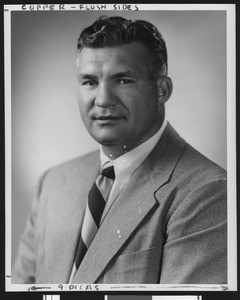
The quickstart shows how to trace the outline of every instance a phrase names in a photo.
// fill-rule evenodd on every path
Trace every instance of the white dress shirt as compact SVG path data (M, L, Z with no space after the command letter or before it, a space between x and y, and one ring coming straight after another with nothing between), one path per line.
M132 150L122 155L116 159L111 161L113 163L115 174L115 179L110 192L109 197L106 203L103 213L101 221L102 222L111 206L124 186L130 178L133 173L138 167L145 159L153 149L162 135L167 125L167 121L164 120L163 124L156 134L149 139ZM111 160L105 155L101 146L100 149L100 157L101 165L102 167Z

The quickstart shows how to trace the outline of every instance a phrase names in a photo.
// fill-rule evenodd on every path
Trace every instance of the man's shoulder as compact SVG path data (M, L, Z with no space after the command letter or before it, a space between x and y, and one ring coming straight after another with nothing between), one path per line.
M168 147L174 147L175 143L178 151L174 161L174 166L171 171L169 179L163 188L160 188L156 194L158 200L162 201L164 195L168 201L166 201L168 209L168 218L173 217L175 221L184 216L186 216L184 212L188 213L194 211L195 217L199 212L199 215L203 216L203 209L206 210L206 215L208 215L208 207L221 213L221 217L226 215L227 195L227 173L224 169L209 158L200 152L174 133L170 137L170 142L168 143L165 151L166 155L171 155L171 149Z
M172 175L172 180L171 180L173 187L178 188L182 195L194 194L194 192L204 194L207 202L207 195L215 195L213 198L218 194L221 194L222 200L223 200L226 194L227 186L227 173L224 169L201 153L186 142L181 157L178 162ZM191 196L188 201L183 202L186 203L191 203Z
M155 164L158 168L160 170L159 166L168 168L169 183L168 188L175 188L183 193L183 194L195 189L207 187L211 188L215 186L220 187L225 190L226 189L227 173L223 168L209 158L203 153L201 153L186 141L169 125L168 126L165 135L165 141L163 145L164 150L161 153L161 147L158 149L161 155L155 154ZM159 161L164 161L164 163L160 164ZM161 175L163 171L158 171ZM171 162L168 164L165 162Z
M51 168L51 171L60 172L66 172L67 170L71 170L80 167L88 167L92 165L90 164L96 163L99 159L99 150L95 150L95 151L90 152L75 158L69 160L55 166Z
M225 169L224 169L212 160L203 154L187 143L186 143L182 154L181 161L180 163L182 168L186 170L190 170L193 172L197 172L200 177L205 176L213 178L226 178L227 173Z
M99 156L99 152L100 151L96 150L83 155L64 162L48 169L43 176L46 184L46 181L51 182L58 182L62 180L62 178L75 177L80 177L84 175L85 176L89 173L98 168L100 163Z
M166 150L169 154L170 150L169 147L174 148L179 148L179 153L180 153L178 161L176 167L177 169L181 169L183 173L189 173L195 172L199 174L199 175L204 174L204 175L208 174L213 177L218 176L225 178L226 176L226 170L225 170L206 155L195 148L182 138L173 128L170 123L166 131L171 142L168 141Z

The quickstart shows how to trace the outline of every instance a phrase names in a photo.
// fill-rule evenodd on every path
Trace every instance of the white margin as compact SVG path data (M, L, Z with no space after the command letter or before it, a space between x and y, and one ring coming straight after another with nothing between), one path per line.
M11 212L12 208L11 203L11 166L11 129L11 36L10 32L11 28L11 13L4 10L4 60L5 92L5 103L4 101L5 107L5 220L6 224L5 229L5 278L6 287L11 278L7 276L11 276L11 237L12 233L11 222Z
M229 290L236 290L237 286L237 260L233 259L237 257L237 209L236 211L237 204L236 200L237 200L236 190L237 186L236 173L236 91L236 48L235 39L236 35L235 28L235 7L233 6L227 10L227 146L227 160L228 180L228 184L227 188L228 192L228 274Z
M233 4L126 4L111 4L97 3L95 4L33 4L11 5L5 5L4 7L10 11L56 11L63 10L61 11L82 10L90 11L95 10L101 10L100 7L105 7L104 10L109 11L121 11L126 10L125 8L130 5L132 11L136 10L136 5L138 10L180 10L178 11L185 10L227 10L234 6Z

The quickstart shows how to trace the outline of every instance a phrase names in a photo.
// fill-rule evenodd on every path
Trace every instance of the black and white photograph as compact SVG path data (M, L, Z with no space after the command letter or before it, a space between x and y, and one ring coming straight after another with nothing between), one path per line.
M237 289L236 210L236 169L235 92L234 5L155 5L151 4L73 5L6 5L4 14L5 63L6 209L6 289L17 291L39 286L48 287L53 291L110 290L112 285L124 289L141 286L146 290L172 289L233 290Z

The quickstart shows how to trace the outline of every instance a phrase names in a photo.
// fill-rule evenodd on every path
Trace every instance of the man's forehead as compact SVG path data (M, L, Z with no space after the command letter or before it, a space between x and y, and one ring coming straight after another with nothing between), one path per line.
M147 53L147 51L145 47L139 43L133 43L114 47L92 48L84 47L78 55L78 60L77 58L79 70L89 69L93 69L96 67L113 67L123 71L134 72L134 71L141 72L145 69L145 65Z

